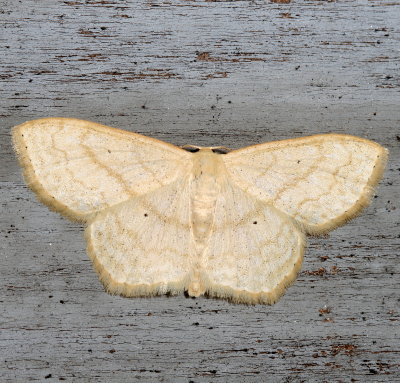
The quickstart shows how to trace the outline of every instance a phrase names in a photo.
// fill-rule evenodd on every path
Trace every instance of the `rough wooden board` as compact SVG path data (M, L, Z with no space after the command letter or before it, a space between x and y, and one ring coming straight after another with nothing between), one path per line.
M399 317L400 189L400 121L399 32L400 2L394 1L293 2L285 6L264 1L242 2L149 1L143 2L82 0L61 2L24 0L20 2L0 1L0 83L1 106L0 151L1 305L1 382L51 381L96 382L262 382L348 382L352 381L393 382L400 379ZM392 150L387 171L372 205L360 217L324 238L310 238L302 274L277 305L249 307L213 300L183 298L125 299L105 294L85 254L82 228L46 210L24 186L10 143L9 127L30 119L54 115L83 118L145 134L177 144L223 145L234 147L315 133L344 132L375 140Z

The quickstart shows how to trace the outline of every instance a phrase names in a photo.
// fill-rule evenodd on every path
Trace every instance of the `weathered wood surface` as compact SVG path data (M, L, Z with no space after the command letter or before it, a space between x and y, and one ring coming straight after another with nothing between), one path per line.
M283 5L265 1L238 2L160 1L7 1L0 1L0 24L1 166L0 170L1 280L1 382L55 381L92 382L357 382L394 382L400 380L399 308L400 196L400 149L399 2L382 0L329 2L299 1ZM277 305L248 307L215 300L159 297L151 299L126 299L105 294L87 258L81 226L67 221L37 202L23 181L10 144L10 127L27 120L46 116L65 116L83 118L153 136L178 145L187 143L235 147L315 133L344 132L378 141L392 151L388 167L376 197L364 214L325 238L310 238L302 273Z

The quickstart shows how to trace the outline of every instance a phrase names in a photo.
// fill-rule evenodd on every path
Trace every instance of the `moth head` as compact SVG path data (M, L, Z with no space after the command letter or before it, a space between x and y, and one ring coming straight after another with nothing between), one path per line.
M183 145L181 148L189 152L194 153L201 151L210 151L216 154L226 154L230 152L232 150L222 146L208 147L204 147L193 145Z

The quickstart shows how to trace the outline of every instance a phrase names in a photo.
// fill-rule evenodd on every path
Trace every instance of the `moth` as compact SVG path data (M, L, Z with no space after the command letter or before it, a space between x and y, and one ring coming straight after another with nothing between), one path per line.
M328 232L352 218L368 204L374 188L383 174L388 151L377 143L348 135L326 134L260 144L232 151L223 147L175 146L152 138L86 121L67 118L47 118L27 122L12 129L14 147L24 171L25 180L44 204L67 217L86 224L87 252L108 293L131 297L186 293L193 297L205 295L248 304L272 304L278 300L287 286L294 281L302 263L306 234L318 235Z

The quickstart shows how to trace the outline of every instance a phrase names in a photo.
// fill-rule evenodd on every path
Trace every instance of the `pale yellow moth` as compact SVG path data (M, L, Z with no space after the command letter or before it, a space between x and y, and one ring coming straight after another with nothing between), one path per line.
M221 147L176 146L137 134L81 120L65 118L47 118L27 122L13 128L13 142L28 184L46 205L69 218L86 223L87 251L107 291L129 297L186 293L195 297L205 294L247 304L273 304L282 295L286 287L294 281L302 263L306 234L318 235L329 231L349 220L368 204L374 187L382 176L388 151L377 143L348 135L328 134L266 143L231 151Z

